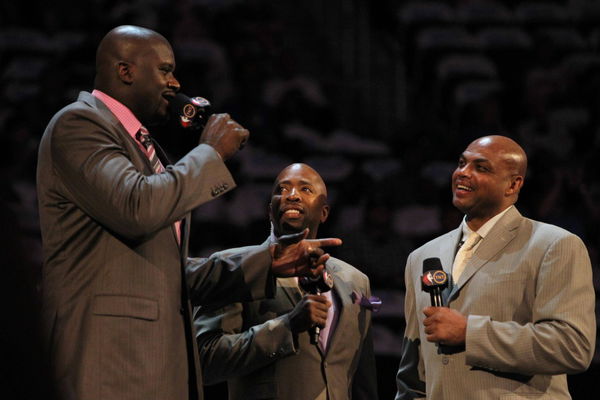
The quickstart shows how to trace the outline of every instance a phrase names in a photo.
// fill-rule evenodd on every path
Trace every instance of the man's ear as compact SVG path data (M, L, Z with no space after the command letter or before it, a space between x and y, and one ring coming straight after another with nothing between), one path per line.
M512 177L511 178L510 186L509 186L506 192L507 195L511 196L519 193L522 186L524 182L524 177L520 175L516 175Z
M320 223L324 223L327 219L329 215L330 211L330 207L328 204L324 204L322 208L321 213Z
M132 84L133 82L133 77L135 66L132 64L128 62L124 61L119 61L117 65L118 69L118 76L121 81L127 84Z

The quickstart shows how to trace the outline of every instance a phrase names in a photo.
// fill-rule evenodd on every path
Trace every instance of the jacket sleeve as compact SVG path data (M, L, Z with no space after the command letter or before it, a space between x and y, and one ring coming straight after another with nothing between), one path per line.
M488 316L471 314L468 318L466 345L466 360L468 365L505 372L519 373L523 375L577 373L586 369L590 364L595 346L596 325L594 308L595 301L590 260L585 246L577 236L570 234L557 238L549 244L537 272L531 322L521 324L514 321L494 321Z
M134 143L127 143L128 138L116 127L106 126L106 121L101 121L95 110L81 106L64 113L49 126L43 147L50 149L52 173L58 175L64 187L64 201L70 201L76 204L87 214L109 229L128 239L142 239L182 218L186 213L225 191L214 192L214 187L231 189L236 186L229 172L213 148L203 144L197 146L175 164L167 167L163 173L145 176L133 163L131 151L137 151Z
M422 359L417 314L420 310L416 310L415 293L415 284L411 265L412 253L408 258L405 270L405 282L406 286L405 303L405 312L406 326L403 339L402 354L400 363L396 379L397 389L396 400L407 400L412 399L425 398L426 385L425 380L425 372Z
M296 350L287 314L243 330L243 317L245 304L235 303L217 311L202 313L198 308L195 314L194 323L197 334L197 340L205 384L213 384L250 373L282 358L294 354Z
M243 248L227 250L215 253L208 258L189 258L186 267L186 277L189 289L192 305L201 307L203 312L216 309L234 302L244 302L273 297L276 289L276 281L271 271L272 258L267 243L259 246L251 246Z

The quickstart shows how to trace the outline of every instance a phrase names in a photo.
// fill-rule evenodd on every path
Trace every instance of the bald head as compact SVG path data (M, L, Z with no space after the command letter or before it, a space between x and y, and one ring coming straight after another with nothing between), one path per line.
M310 182L315 186L319 193L327 198L327 191L326 186L322 178L318 172L308 165L303 163L295 163L288 166L282 170L276 179L274 185L274 189L282 179L282 177L286 177L289 175L295 175L301 177L305 180Z
M525 152L520 145L510 138L505 136L497 135L492 135L479 138L472 142L467 149L473 146L487 148L492 152L498 155L512 174L525 177L527 168L527 157Z
M112 88L117 77L115 73L118 62L126 62L135 63L155 42L163 42L168 45L168 41L161 35L156 32L146 28L129 25L124 25L115 28L107 33L98 46L96 54L96 70L95 87L100 90L104 91L108 91Z

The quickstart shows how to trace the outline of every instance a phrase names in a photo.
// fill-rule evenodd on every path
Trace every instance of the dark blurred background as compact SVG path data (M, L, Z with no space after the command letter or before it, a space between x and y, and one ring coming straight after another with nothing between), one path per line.
M176 73L185 94L209 98L215 112L227 112L251 131L251 143L228 163L239 186L236 190L195 210L191 246L192 256L203 256L222 248L259 243L268 235L267 208L272 181L282 168L292 162L307 162L321 173L329 187L332 213L319 235L341 237L346 244L331 252L369 274L373 289L385 302L374 322L380 392L383 399L393 398L403 329L403 269L408 252L428 240L458 226L461 216L451 205L450 176L460 152L477 136L499 133L515 138L529 154L530 168L518 207L525 216L561 226L579 235L587 243L594 269L595 288L600 291L598 264L600 213L600 109L600 2L589 0L555 1L479 1L305 0L301 1L181 0L102 0L41 2L3 1L0 10L0 131L4 140L0 168L2 266L2 356L2 387L13 398L32 398L52 390L45 379L47 369L38 363L35 289L42 260L35 184L37 144L52 114L75 99L79 91L92 89L96 46L107 31L120 24L134 24L152 28L171 40L178 62ZM198 137L171 125L152 130L175 160L197 143ZM600 373L600 356L597 352L589 372L568 377L574 399L586 399ZM207 399L227 398L224 384L207 388Z

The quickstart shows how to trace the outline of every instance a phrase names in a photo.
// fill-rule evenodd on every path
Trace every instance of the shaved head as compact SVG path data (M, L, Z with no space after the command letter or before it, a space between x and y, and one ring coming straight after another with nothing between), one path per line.
M288 166L282 170L276 179L274 184L274 188L276 187L283 177L289 174L298 174L305 177L306 179L310 179L313 184L318 187L319 193L320 194L327 198L327 189L325 184L322 178L318 172L308 165L303 163L295 163Z
M505 136L497 135L492 135L479 138L471 143L468 148L472 146L479 146L488 148L500 156L508 169L515 175L519 175L525 177L527 169L527 157L525 152L520 145L510 138Z
M146 51L149 44L158 41L162 41L168 44L167 40L161 35L149 29L128 25L123 25L115 28L108 32L99 44L96 54L96 76L95 87L101 90L106 85L107 85L116 64L121 61L134 62Z

